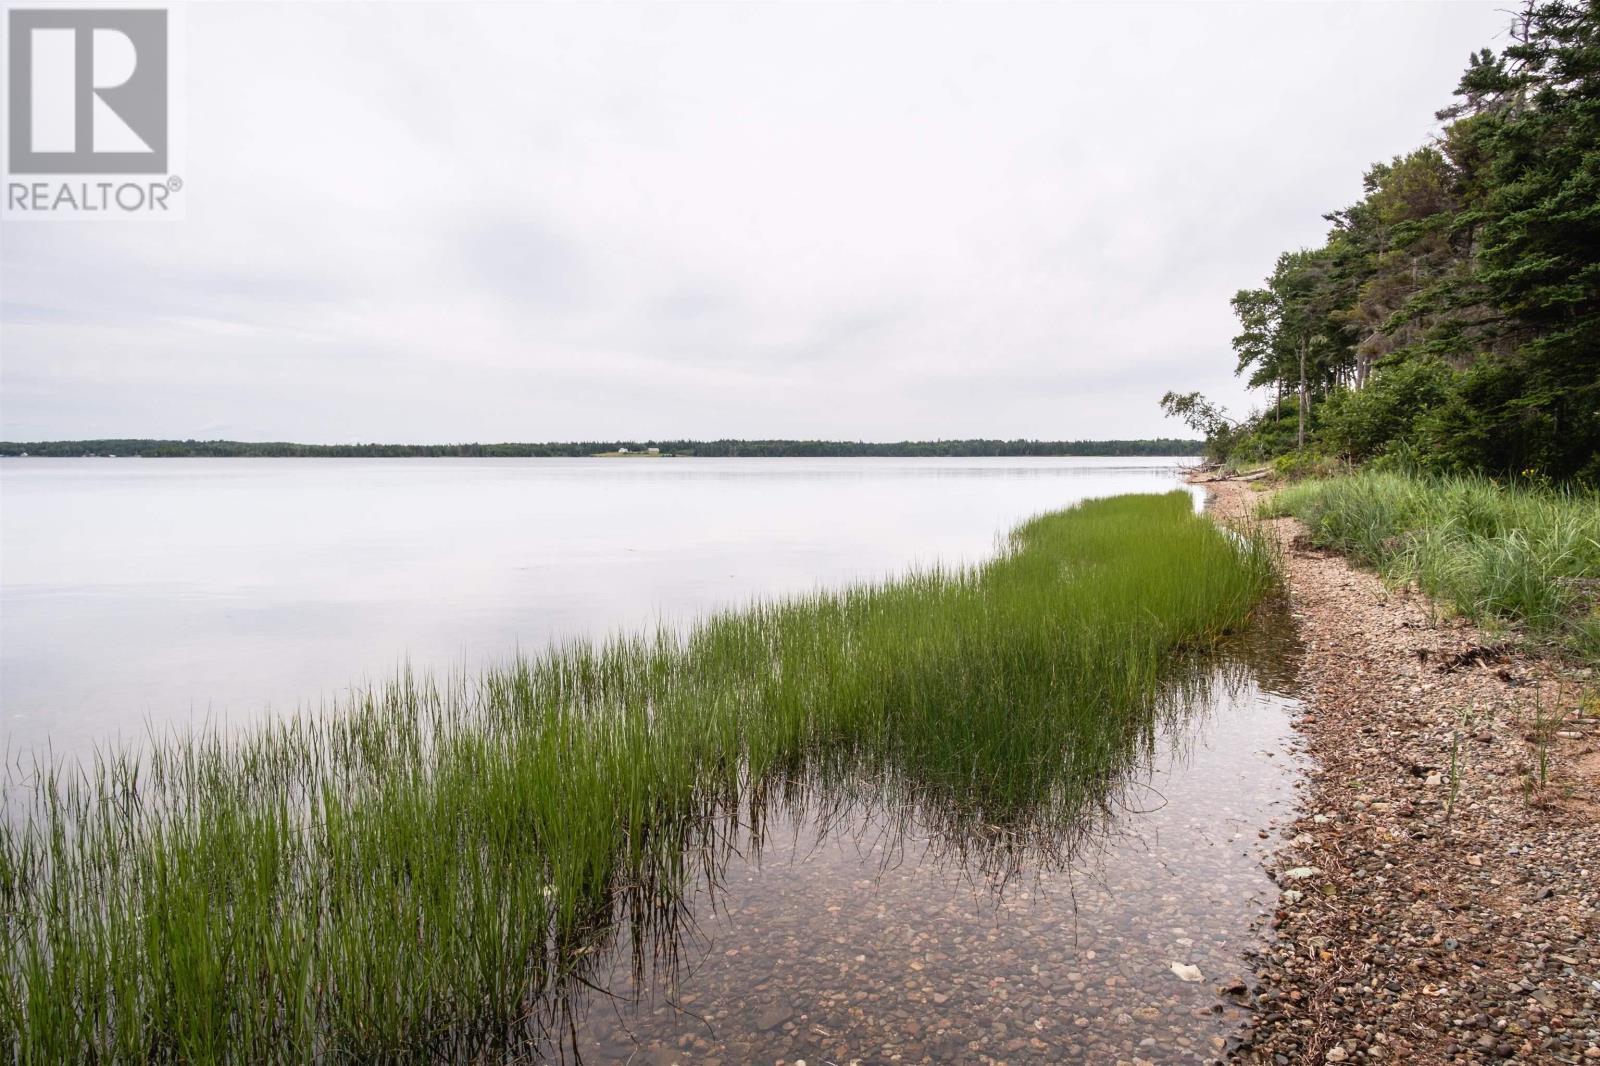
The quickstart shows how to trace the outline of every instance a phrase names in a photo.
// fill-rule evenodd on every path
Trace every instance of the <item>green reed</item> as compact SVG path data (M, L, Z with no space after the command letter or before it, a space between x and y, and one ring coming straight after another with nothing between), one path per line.
M1301 483L1282 490L1269 504L1277 511L1301 517L1318 543L1349 553L1395 580L1414 584L1464 615L1482 621L1511 620L1538 637L1560 641L1592 660L1600 660L1600 496L1590 490L1550 488L1530 483L1498 483L1482 477L1436 477L1364 471L1356 475Z
M1259 540L1232 537L1194 514L1187 493L1098 500L1023 523L985 565L926 569L897 580L727 611L692 627L561 646L466 679L401 678L358 694L334 713L275 719L236 738L212 730L153 740L145 749L101 753L85 764L34 762L11 770L0 850L0 1007L5 1045L13 1062L252 1062L472 1060L542 1029L619 920L631 923L637 952L672 951L674 910L725 842L728 816L759 821L772 799L814 789L934 812L938 821L977 832L1067 833L1098 803L1144 737L1176 653L1208 647L1244 621L1273 577L1274 562Z

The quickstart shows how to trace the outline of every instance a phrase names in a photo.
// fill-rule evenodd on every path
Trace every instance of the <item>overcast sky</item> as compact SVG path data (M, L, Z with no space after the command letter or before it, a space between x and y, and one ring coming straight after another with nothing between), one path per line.
M951 437L1102 438L1180 433L1154 406L1165 388L1200 388L1240 408L1250 402L1232 375L1230 294L1263 278L1280 250L1321 241L1324 213L1356 200L1365 166L1425 142L1472 49L1506 43L1496 3L1024 5L217 5L187 9L187 220L174 223L4 223L0 242L0 438L213 437L331 442L753 437L888 439Z

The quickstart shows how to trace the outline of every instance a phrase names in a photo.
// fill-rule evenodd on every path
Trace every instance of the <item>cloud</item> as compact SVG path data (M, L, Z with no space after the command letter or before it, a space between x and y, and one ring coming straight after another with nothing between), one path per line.
M940 436L1127 437L1178 431L1153 405L1166 387L1202 388L1237 406L1249 402L1231 371L1229 295L1263 277L1279 250L1320 240L1324 212L1354 200L1366 165L1422 143L1471 49L1490 43L1503 21L1493 3L1438 5L195 5L188 9L189 218L173 225L7 223L0 249L0 437L230 435L250 439L426 441L681 436L921 437Z

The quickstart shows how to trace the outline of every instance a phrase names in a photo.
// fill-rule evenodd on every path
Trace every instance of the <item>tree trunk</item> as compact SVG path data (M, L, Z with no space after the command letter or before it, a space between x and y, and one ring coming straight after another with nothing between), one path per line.
M1306 376L1307 349L1308 345L1306 339L1302 338L1298 346L1299 364L1298 421L1297 448L1303 451L1305 445L1308 399Z
M1371 369L1373 348L1371 347L1378 332L1374 331L1357 346L1357 362L1355 382L1355 388L1359 390L1365 388L1368 381Z

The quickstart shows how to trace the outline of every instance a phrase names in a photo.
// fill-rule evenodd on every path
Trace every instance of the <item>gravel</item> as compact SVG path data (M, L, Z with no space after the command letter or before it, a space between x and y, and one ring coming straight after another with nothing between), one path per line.
M1596 683L1590 672L1450 617L1415 592L1388 588L1381 579L1311 545L1293 518L1263 523L1284 547L1288 590L1303 647L1299 728L1313 762L1302 797L1302 813L1269 863L1281 888L1269 940L1254 960L1254 1014L1227 1052L1236 1061L1271 1063L1593 1063L1600 1059L1600 838L1600 728L1579 707ZM1260 493L1237 481L1208 484L1212 512L1224 521L1251 521Z

